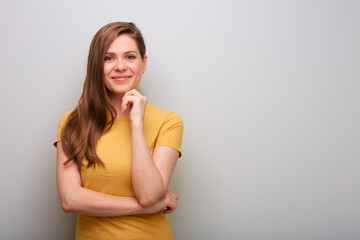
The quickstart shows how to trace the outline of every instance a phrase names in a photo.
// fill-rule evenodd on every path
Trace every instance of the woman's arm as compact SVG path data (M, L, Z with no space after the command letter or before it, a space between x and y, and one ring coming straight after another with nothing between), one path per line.
M132 178L134 191L141 205L145 207L150 206L159 200L167 190L169 182L179 156L179 152L171 147L165 146L159 146L154 149L153 157L151 156L144 133L143 123L146 105L147 103L146 98L135 90L131 90L124 95L122 103L122 107L123 113L130 109L130 121L132 132Z
M179 155L179 151L167 146L159 146L154 149L153 157L151 157L145 137L143 129L139 127L132 127L132 174L134 191L141 205L145 207L150 206L160 199L167 190L170 179L177 162Z
M62 207L65 212L72 212L86 215L102 217L121 216L141 214L150 214L158 212L165 208L170 209L165 212L170 214L176 207L176 201L179 197L170 192L166 192L159 201L153 202L155 203L147 207L142 207L136 197L119 197L106 194L87 189L81 186L81 179L77 164L73 160L66 165L63 164L67 159L62 147L61 142L57 142L57 188Z

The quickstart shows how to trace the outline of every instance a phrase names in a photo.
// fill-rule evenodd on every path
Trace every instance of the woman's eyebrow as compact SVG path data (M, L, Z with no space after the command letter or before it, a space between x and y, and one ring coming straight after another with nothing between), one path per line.
M125 52L122 54L127 54L132 53L139 54L134 50L130 50ZM116 55L116 53L112 52L106 52L106 54L112 55Z
M125 54L133 53L137 54L138 53L134 50L129 50L131 51L126 51Z

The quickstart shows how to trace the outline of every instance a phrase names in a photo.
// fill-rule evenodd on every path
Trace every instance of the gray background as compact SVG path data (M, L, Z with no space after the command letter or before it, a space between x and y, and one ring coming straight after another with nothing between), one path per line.
M360 239L359 181L360 113L360 1L112 1L39 1L1 1L0 3L0 56L1 156L0 185L1 196L0 239L73 239L76 216L62 212L56 192L55 173L56 149L52 146L60 116L75 106L81 93L90 41L99 28L112 21L134 21L143 32L148 48L148 68L140 85L152 105L177 112L185 122L183 156L179 162L171 184L171 189L180 195L178 210L170 216L176 240L201 239L287 240L304 239Z

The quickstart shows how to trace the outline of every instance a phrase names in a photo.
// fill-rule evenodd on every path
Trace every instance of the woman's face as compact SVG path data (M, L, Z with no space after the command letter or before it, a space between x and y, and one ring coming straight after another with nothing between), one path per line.
M141 79L141 77L145 70L147 61L147 57L145 54L144 59L142 59L138 48L135 40L126 34L122 34L115 39L108 48L104 64L104 77L105 85L110 92L115 95L122 95L131 90L136 88Z

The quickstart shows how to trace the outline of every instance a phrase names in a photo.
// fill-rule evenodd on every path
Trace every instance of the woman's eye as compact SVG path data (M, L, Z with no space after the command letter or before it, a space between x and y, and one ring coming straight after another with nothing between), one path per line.
M136 56L131 55L127 56L127 59L132 60L136 59L135 58L135 57Z
M105 61L109 61L113 60L113 58L109 56L106 56L105 59Z

